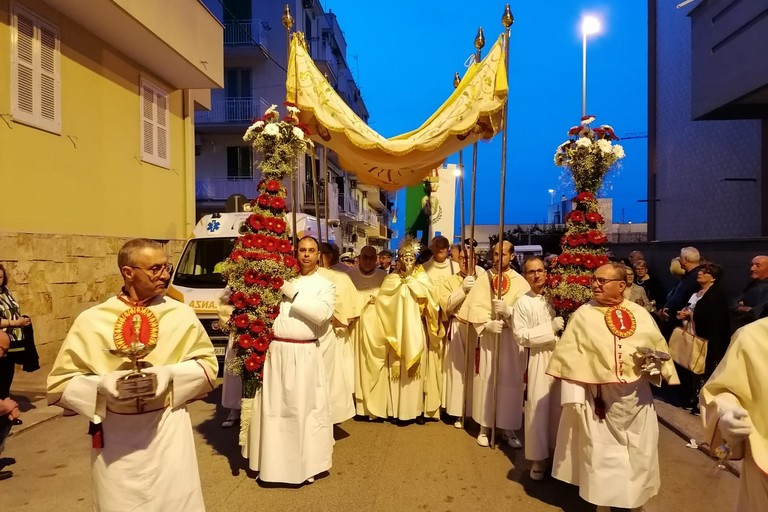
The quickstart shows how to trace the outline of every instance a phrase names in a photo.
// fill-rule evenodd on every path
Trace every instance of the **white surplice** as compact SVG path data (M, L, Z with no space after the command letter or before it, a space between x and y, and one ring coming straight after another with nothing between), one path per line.
M334 441L328 384L318 340L327 330L333 313L336 293L332 283L316 272L307 276L300 276L292 281L298 293L292 301L284 297L280 305L280 311L273 325L274 337L292 340L316 340L308 343L273 340L269 348L264 369L263 386L254 399L248 442L243 454L249 458L249 468L259 472L259 479L263 481L299 484L331 467Z
M545 373L558 338L553 331L551 323L555 315L554 309L542 295L530 291L518 299L513 308L513 333L518 344L529 350L527 377L527 400L525 406L525 455L527 459L535 461L546 460L554 451L561 409L560 400L560 382Z
M210 339L191 308L170 298L157 297L146 305L157 318L159 327L156 348L143 359L149 366L168 366L173 376L169 389L155 399L117 400L98 393L98 384L101 376L116 370L130 369L130 363L125 358L110 354L108 349L114 349L113 331L117 318L130 307L114 296L78 316L64 341L48 378L49 401L84 416L103 429L103 448L92 448L93 507L95 511L108 512L136 511L159 512L174 510L200 512L205 510L200 484L192 427L186 404L212 390L218 367Z
M457 315L460 320L471 323L480 337L480 351L472 386L472 418L483 427L493 427L494 346L497 335L485 332L485 323L491 319L492 301L497 296L491 287L492 271L478 277ZM511 318L506 318L499 340L499 350L496 422L496 427L507 430L517 430L522 426L525 356L524 350L515 342L511 327ZM509 281L509 291L501 297L505 304L511 306L531 288L521 275L512 270L507 270L504 274Z

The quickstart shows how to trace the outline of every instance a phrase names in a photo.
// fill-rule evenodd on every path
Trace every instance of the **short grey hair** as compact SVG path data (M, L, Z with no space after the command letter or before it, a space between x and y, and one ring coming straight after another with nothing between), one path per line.
M146 248L163 250L164 246L159 242L155 240L144 238L138 238L127 241L121 248L118 253L117 261L119 270L126 266L131 266L136 263L138 252Z
M681 249L680 254L682 258L691 263L697 264L700 263L701 259L699 251L694 247L685 247Z

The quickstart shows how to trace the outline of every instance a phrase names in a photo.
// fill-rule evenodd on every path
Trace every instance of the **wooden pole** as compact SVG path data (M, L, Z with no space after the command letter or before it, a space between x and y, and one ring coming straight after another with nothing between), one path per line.
M326 232L326 242L330 243L330 234L329 211L329 170L327 160L328 148L323 145L323 162L324 184L324 213Z
M296 255L298 249L297 245L298 241L297 234L297 223L296 210L298 206L297 189L295 182L299 170L295 167L289 182L289 194L291 198L291 210L292 220L291 233L294 256ZM291 35L291 31L294 21L290 11L290 7L286 3L282 19L282 23L286 31L286 54L287 64L286 69L288 68L290 57ZM297 80L298 76L297 69L295 69L294 82L294 103L297 98L295 96L297 93ZM298 67L296 61L294 66Z

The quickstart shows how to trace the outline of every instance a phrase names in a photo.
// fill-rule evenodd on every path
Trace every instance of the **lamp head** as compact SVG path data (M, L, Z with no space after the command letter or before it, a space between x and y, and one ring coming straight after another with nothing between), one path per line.
M598 33L601 29L601 25L600 20L596 17L591 15L587 15L582 18L581 29L583 35L593 35Z

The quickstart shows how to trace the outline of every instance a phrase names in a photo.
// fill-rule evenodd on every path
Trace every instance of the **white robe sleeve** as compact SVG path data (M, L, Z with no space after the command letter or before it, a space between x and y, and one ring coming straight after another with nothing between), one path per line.
M169 365L173 373L173 382L171 396L171 407L176 408L211 391L214 387L202 365L195 360L189 360L178 364Z
M330 282L328 286L318 290L316 294L303 290L298 293L291 304L291 310L295 312L316 325L321 325L329 320L333 316L335 304L336 296L335 286Z
M583 384L568 380L561 380L561 405L576 404L584 404L586 400L586 390L584 384Z
M106 398L98 394L98 384L101 377L97 375L82 375L71 378L56 405L72 411L87 418L94 423L100 423L102 418L106 416Z
M542 320L541 316L536 314L531 308L526 306L527 302L517 301L513 310L513 325L514 337L518 344L527 348L535 347L542 348L552 346L556 343L557 338L552 329L551 321L542 322L532 326L530 326Z
M447 313L454 314L462 304L466 297L467 296L462 287L459 286L451 293L447 302L446 309Z

